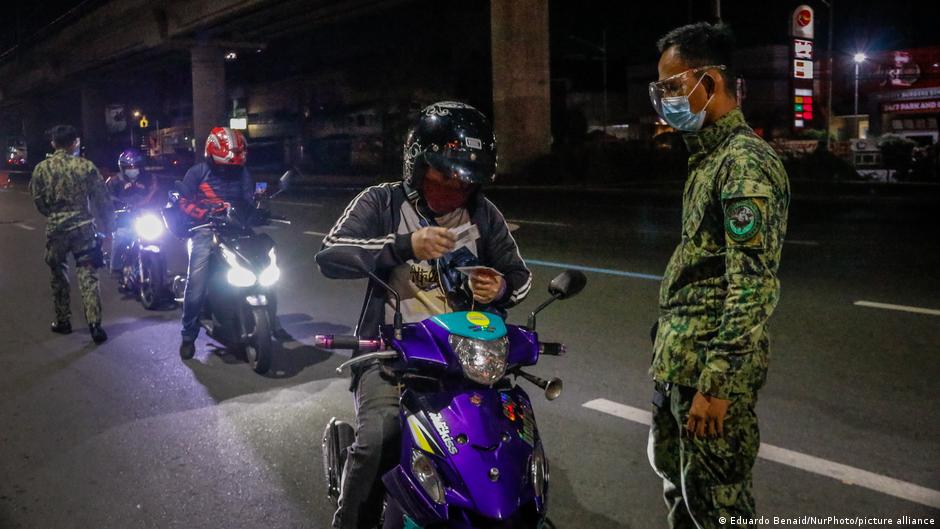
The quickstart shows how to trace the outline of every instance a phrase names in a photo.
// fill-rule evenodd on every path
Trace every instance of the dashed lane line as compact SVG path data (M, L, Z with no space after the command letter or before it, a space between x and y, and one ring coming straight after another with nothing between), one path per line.
M763 459L850 484L934 508L940 508L940 491L931 489L918 485L850 466L765 443L761 443L758 456ZM582 404L583 407L604 413L647 426L651 424L652 414L648 411L604 399L596 399Z
M936 316L940 316L940 310L912 306L900 305L860 300L853 303L857 306L873 308L923 314Z
M304 231L303 233L307 235L309 235L323 237L327 236L328 234L323 232L313 231Z

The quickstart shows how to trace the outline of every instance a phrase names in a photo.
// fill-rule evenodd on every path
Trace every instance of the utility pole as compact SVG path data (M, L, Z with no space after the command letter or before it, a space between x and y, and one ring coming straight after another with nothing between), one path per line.
M822 0L825 5L829 8L828 33L827 51L828 65L827 107L826 118L826 147L827 151L831 152L831 135L832 103L832 94L834 77L833 42L833 33L835 13L834 0Z
M605 28L602 33L602 46L601 50L603 55L603 106L604 122L603 129L606 138L609 121L608 116L608 63L607 40L607 32Z

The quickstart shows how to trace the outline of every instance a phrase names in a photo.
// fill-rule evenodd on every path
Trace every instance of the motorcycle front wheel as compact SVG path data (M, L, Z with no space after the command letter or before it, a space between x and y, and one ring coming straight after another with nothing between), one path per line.
M150 310L154 310L158 308L163 301L165 289L164 285L165 275L165 263L162 256L153 255L141 258L141 273L139 293L140 300L145 309Z
M256 373L263 374L270 370L273 354L273 344L269 314L266 307L252 307L247 323L253 324L253 329L249 334L249 338L245 348L246 358L249 364Z

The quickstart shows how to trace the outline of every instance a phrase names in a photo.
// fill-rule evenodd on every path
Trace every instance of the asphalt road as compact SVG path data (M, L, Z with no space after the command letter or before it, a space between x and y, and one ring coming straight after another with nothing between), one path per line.
M352 194L332 192L280 201L273 209L295 221L292 226L266 228L279 244L281 318L296 341L288 343L268 376L257 375L235 357L213 350L210 341L200 337L196 359L183 363L178 356L178 310L149 312L119 294L112 278L101 281L109 342L94 347L82 322L77 290L73 295L75 334L60 337L48 331L52 310L43 252L43 222L20 187L0 192L0 331L5 340L0 349L0 528L327 528L331 515L321 474L320 433L329 417L353 418L348 382L333 371L345 357L312 348L314 334L350 332L359 311L363 282L325 280L312 260L321 238ZM810 202L794 204L781 272L782 300L772 321L773 353L768 383L758 405L764 448L755 469L755 493L760 513L768 517L835 516L940 518L940 362L940 239L935 207L913 212L901 204L877 208ZM645 413L649 408L649 327L656 315L658 279L677 240L679 211L676 199L499 191L492 195L518 229L514 233L531 266L536 287L510 319L518 323L545 295L544 285L568 263L591 268L584 294L549 308L538 320L543 339L567 342L569 356L544 358L532 372L565 379L565 395L549 403L530 387L551 464L551 517L561 529L666 527L660 482L647 464ZM182 243L168 242L174 271L185 267ZM856 302L874 302L904 307L880 308ZM831 526L811 521L803 527Z

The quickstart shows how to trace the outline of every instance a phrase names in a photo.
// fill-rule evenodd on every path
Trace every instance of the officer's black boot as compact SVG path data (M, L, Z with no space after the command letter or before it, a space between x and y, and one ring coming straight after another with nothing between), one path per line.
M195 349L194 340L183 338L179 350L180 357L185 360L192 359L195 353Z
M90 333L94 343L98 344L102 343L107 340L107 334L101 326L99 322L95 324L90 324L89 327Z
M63 334L69 334L73 331L69 320L63 321L56 321L52 323L50 327L52 332Z

